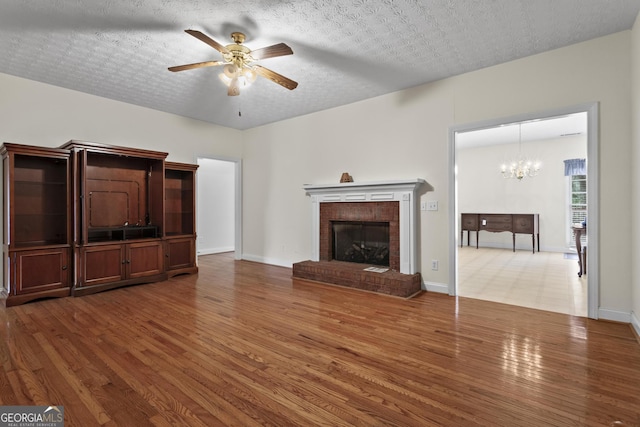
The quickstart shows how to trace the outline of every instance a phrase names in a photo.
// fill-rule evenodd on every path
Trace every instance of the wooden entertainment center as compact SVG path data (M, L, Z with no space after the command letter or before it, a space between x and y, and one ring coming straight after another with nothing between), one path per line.
M160 281L177 274L197 272L195 249L195 176L197 165L166 162L167 153L72 140L58 148L49 148L5 143L0 150L3 159L4 229L3 253L5 264L2 293L7 307L46 297L79 296L127 285Z

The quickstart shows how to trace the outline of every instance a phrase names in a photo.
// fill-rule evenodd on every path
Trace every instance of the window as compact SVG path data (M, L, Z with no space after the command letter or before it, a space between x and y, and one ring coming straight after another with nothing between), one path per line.
M569 247L575 247L575 243L571 226L576 223L581 223L586 220L587 208L587 175L571 175L569 178L569 193L568 236ZM586 245L586 235L583 234L581 242Z

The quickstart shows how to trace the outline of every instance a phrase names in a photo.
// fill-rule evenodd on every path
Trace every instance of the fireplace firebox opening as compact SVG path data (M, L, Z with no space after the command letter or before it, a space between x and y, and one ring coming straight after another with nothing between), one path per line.
M384 266L389 266L390 226L390 222L348 221L331 221L332 236L333 240L332 249L332 257L334 260L341 261Z

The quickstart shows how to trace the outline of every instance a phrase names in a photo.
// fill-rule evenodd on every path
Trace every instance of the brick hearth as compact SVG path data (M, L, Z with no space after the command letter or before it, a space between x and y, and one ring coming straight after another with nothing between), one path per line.
M369 265L337 261L304 261L293 264L293 277L360 289L406 298L413 296L421 291L421 273L405 274L390 270L382 273L364 271Z

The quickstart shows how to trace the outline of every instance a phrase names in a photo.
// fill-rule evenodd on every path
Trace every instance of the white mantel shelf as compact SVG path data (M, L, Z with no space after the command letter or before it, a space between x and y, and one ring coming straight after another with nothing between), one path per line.
M427 181L419 179L413 179L371 182L358 182L327 184L307 184L302 187L311 196L312 204L312 261L319 261L320 204L328 202L367 202L398 201L400 210L400 272L406 274L413 274L417 272L417 253L416 246L417 238L416 215L417 209L416 190Z
M396 180L388 181L366 182L332 183L334 184L306 184L302 187L311 195L316 194L337 193L356 192L387 191L413 191L426 182L424 179L411 179L407 180Z

